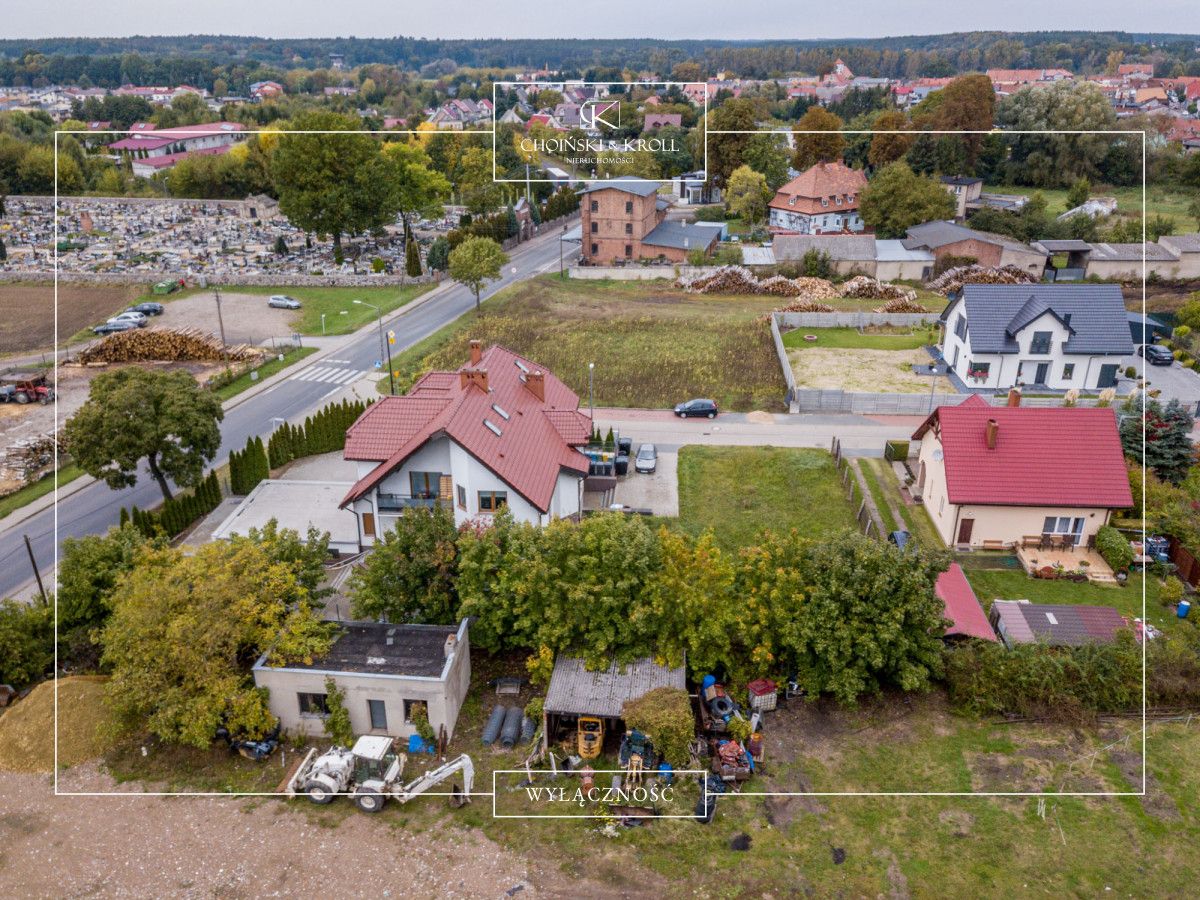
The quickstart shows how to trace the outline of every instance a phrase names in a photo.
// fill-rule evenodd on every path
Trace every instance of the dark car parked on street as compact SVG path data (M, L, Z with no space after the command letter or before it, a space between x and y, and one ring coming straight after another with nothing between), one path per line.
M148 316L156 316L161 315L164 311L164 306L156 302L144 302L128 307L127 311L138 312Z
M1174 356L1171 350L1164 346L1156 344L1145 344L1138 347L1138 355L1143 356L1150 365L1172 365L1175 360Z
M692 417L705 417L711 419L716 417L718 410L716 403L709 399L693 399L674 407L675 414L681 418Z

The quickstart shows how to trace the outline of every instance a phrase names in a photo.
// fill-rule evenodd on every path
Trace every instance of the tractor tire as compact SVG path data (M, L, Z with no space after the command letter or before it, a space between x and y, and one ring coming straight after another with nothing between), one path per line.
M368 788L363 788L356 792L354 796L354 801L360 810L364 812L373 814L378 813L383 809L385 801L384 796L376 790Z
M39 403L44 406L48 405L52 398L47 395L41 395L39 398Z
M13 396L17 403L24 405L29 403L30 399L28 395L24 392L18 392Z
M722 719L734 712L735 706L731 698L727 696L718 696L711 701L709 705L710 711L714 716Z
M335 794L329 790L328 786L321 782L315 780L311 780L304 785L304 792L312 803L319 805L325 805L330 803L333 799Z

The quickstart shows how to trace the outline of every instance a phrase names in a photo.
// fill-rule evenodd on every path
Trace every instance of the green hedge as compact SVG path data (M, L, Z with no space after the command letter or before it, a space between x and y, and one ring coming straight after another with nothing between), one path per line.
M1114 571L1127 570L1134 560L1134 552L1128 539L1119 531L1111 525L1104 525L1097 531L1096 540L1096 549Z
M195 489L167 500L156 511L145 511L134 506L129 509L121 508L119 524L131 523L148 538L160 532L171 538L181 533L195 522L215 509L222 501L222 491L216 474L213 470Z

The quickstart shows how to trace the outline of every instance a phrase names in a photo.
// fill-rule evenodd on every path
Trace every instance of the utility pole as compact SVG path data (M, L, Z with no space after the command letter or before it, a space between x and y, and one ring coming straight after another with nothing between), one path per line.
M386 343L390 394L395 395L394 374L391 353L391 346L394 342L395 338L395 331L389 330L387 334L387 339Z
M589 406L590 416L593 420L593 428L594 426L594 376L595 362L589 362Z
M221 308L221 299L219 287L215 287L214 292L222 347L223 355L228 360L228 354Z
M29 535L23 535L30 562L34 572L43 605L48 605L48 601L40 573L32 548Z

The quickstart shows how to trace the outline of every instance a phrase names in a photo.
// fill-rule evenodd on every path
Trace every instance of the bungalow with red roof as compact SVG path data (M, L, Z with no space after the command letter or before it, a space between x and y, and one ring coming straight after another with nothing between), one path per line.
M966 548L1020 545L1024 537L1039 535L1054 536L1073 546L1090 543L1101 526L1107 524L1113 511L1133 507L1133 499L1113 408L992 406L978 395L973 395L958 406L939 406L912 435L920 444L914 495L921 497L940 536L949 545Z
M781 187L769 205L769 226L774 232L804 234L832 234L864 231L865 226L859 212L859 196L867 184L867 178L861 170L852 169L839 162L823 162L813 166Z
M579 397L551 373L500 345L483 351L480 342L472 340L470 362L456 371L429 371L404 396L386 397L372 405L347 431L344 458L358 463L358 479L339 504L357 514L362 544L369 544L388 531L407 508L443 505L453 509L456 524L508 509L516 520L540 524L579 514L589 461L579 449L590 439L592 419L579 409Z
M945 638L975 638L994 642L998 639L978 599L959 564L955 562L944 572L939 575L935 584L935 595L944 602L944 614L951 624L947 626L944 634Z

